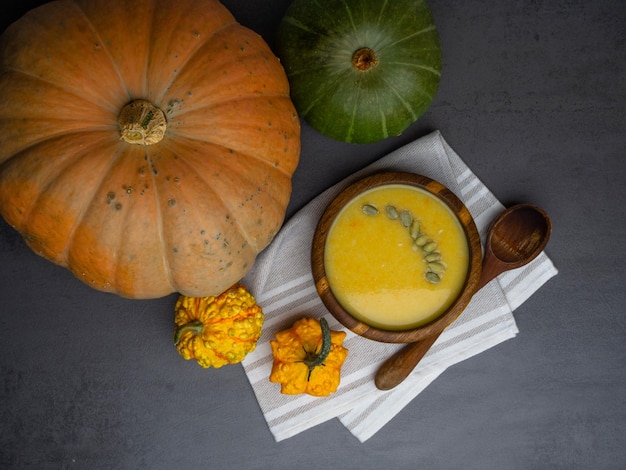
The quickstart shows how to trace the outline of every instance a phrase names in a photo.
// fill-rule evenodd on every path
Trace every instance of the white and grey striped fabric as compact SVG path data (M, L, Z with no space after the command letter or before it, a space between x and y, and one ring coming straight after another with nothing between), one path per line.
M349 331L344 344L350 353L342 369L341 383L336 393L327 398L315 398L307 395L289 396L280 394L280 385L268 382L273 360L269 342L278 331L290 327L300 316L325 317L333 330L346 330L329 313L317 295L311 273L310 256L312 237L318 221L327 205L347 185L367 175L382 171L403 171L421 174L441 182L462 199L472 214L483 238L491 220L503 209L502 205L471 171L445 141L440 132L436 131L395 151L325 191L287 221L272 243L258 258L253 268L243 280L265 312L264 330L255 350L245 358L243 366L275 441L288 438L332 418L338 418L355 437L363 442L378 431L448 367L515 336L518 331L511 312L558 272L544 252L528 266L504 274L477 293L461 316L447 328L411 375L401 384L389 392L379 391L374 384L374 374L381 363L402 346L375 342L358 336Z

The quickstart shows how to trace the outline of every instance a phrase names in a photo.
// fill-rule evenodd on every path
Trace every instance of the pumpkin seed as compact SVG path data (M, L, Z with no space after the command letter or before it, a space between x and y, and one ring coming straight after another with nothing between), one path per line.
M429 242L425 244L422 246L422 250L427 253L433 252L437 247L437 246L436 242L432 241L429 241Z
M366 215L373 216L378 215L379 211L374 205L370 204L365 204L362 206L362 210Z
M409 211L407 210L403 210L400 215L401 222L404 227L410 227L413 221L413 217Z
M421 235L416 239L415 240L415 244L420 247L423 247L428 241L428 237L425 235Z
M386 213L389 219L395 220L398 219L399 215L397 210L394 206L390 205L386 206Z
M441 275L446 271L446 265L442 261L442 254L437 249L437 243L421 232L421 224L419 220L413 217L410 211L405 209L400 212L395 206L390 204L385 207L385 213L390 220L400 220L403 226L408 229L409 234L414 243L412 245L412 250L421 252L424 260L427 264L427 269L425 273L425 277L427 281L433 284L438 284L441 280ZM377 207L373 204L369 203L362 205L362 210L366 215L373 216L378 215L379 211Z
M437 274L441 274L445 271L445 267L442 263L438 262L432 262L428 264L428 267L429 271Z
M420 233L420 224L419 220L415 219L414 219L410 227L410 235L413 240L417 239L419 237Z
M441 253L437 252L432 252L425 256L424 260L430 263L431 262L439 261L443 258L442 257Z

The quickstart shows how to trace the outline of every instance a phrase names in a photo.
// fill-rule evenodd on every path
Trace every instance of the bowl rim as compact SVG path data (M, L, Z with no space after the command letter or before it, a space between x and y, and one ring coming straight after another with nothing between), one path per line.
M375 341L391 343L404 343L415 342L439 333L459 316L469 303L477 289L482 267L482 247L479 234L472 216L462 201L447 187L435 180L420 174L396 171L382 171L359 179L346 187L328 204L316 226L311 247L311 263L312 273L317 293L328 310L341 324L356 334ZM379 187L396 184L412 186L425 190L447 205L459 221L466 235L469 253L468 268L464 285L460 294L450 307L438 317L426 324L406 330L387 330L372 326L355 318L343 308L333 293L326 275L324 264L324 255L326 240L331 226L345 205L363 192Z

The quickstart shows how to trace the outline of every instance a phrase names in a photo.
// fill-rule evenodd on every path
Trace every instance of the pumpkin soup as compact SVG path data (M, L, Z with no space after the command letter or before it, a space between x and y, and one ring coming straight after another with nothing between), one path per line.
M390 330L404 330L426 324L441 315L458 297L465 283L469 261L468 242L463 228L452 210L439 199L423 189L403 184L390 184L371 189L352 199L339 213L330 228L325 244L324 261L327 278L332 292L344 309L361 321L375 327Z

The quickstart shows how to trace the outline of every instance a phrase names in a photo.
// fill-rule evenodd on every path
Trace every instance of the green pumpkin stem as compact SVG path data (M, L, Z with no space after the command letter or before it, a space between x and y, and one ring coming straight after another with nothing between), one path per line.
M305 349L306 357L302 362L308 367L308 372L307 381L309 381L312 372L314 368L320 365L323 365L324 360L328 357L331 347L331 338L329 325L325 319L322 317L319 321L322 333L322 343L319 353L307 351Z
M203 329L203 323L199 320L195 320L195 321L187 323L176 328L174 336L174 344L177 345L180 341L181 338L184 333L189 332L193 333L194 335L198 335L202 333Z
M352 57L352 64L354 68L360 72L365 72L378 65L378 59L374 51L366 46L355 51Z

